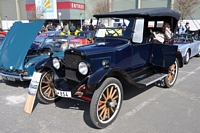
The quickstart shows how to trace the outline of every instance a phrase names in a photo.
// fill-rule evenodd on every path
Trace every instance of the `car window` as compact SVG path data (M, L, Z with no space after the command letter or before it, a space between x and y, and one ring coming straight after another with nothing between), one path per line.
M110 18L99 18L97 25L97 28L95 36L98 37L114 37L112 38L116 37L127 38L129 39L131 37L133 24L134 24L134 18L117 18L114 17Z
M132 41L136 43L141 43L143 39L144 24L144 18L140 18L136 19L135 27L133 36Z

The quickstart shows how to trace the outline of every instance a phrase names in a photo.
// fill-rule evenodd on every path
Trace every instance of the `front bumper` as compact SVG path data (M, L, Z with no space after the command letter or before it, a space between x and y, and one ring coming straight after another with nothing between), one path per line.
M16 75L12 74L4 73L0 72L0 76L2 76L2 79L12 81L30 81L32 78L32 76L25 76L21 74Z

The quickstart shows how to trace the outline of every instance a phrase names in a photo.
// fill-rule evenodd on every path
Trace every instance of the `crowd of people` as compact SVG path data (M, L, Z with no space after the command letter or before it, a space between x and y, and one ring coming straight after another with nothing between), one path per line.
M83 31L91 31L95 30L97 26L92 24L91 22L89 25L85 22L81 28L77 26L77 27L72 23L69 24L67 23L62 26L59 24L56 25L56 26L51 23L49 23L45 26L42 26L40 33L48 31L60 31L67 35L76 35L78 32Z

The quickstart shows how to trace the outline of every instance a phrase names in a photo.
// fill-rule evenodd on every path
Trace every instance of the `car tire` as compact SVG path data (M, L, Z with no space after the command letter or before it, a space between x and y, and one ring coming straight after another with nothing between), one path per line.
M43 72L40 80L38 89L37 94L37 98L43 103L47 104L54 103L54 102L59 100L61 98L59 97L55 94L55 93L53 81L53 72L50 70L48 71Z
M200 57L200 47L199 50L196 56L196 57Z
M170 66L168 70L168 74L164 79L164 83L166 88L171 88L175 83L177 79L178 75L179 65L178 64L178 60L176 59L174 63Z
M94 92L90 106L90 116L91 120L96 127L99 128L104 128L111 124L116 118L120 110L123 98L123 89L122 85L118 79L114 78L107 78L98 89Z
M188 64L190 59L190 53L191 52L187 51L184 59L184 64Z

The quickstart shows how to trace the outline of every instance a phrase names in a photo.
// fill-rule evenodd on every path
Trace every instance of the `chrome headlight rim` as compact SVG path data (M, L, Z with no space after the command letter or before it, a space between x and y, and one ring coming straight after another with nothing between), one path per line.
M80 61L78 64L78 69L79 73L83 75L87 75L89 73L90 69L88 68L90 68L88 63L85 61Z
M58 70L59 68L60 70L60 65L61 67L60 62L58 58L53 58L52 63L53 63L53 67Z

